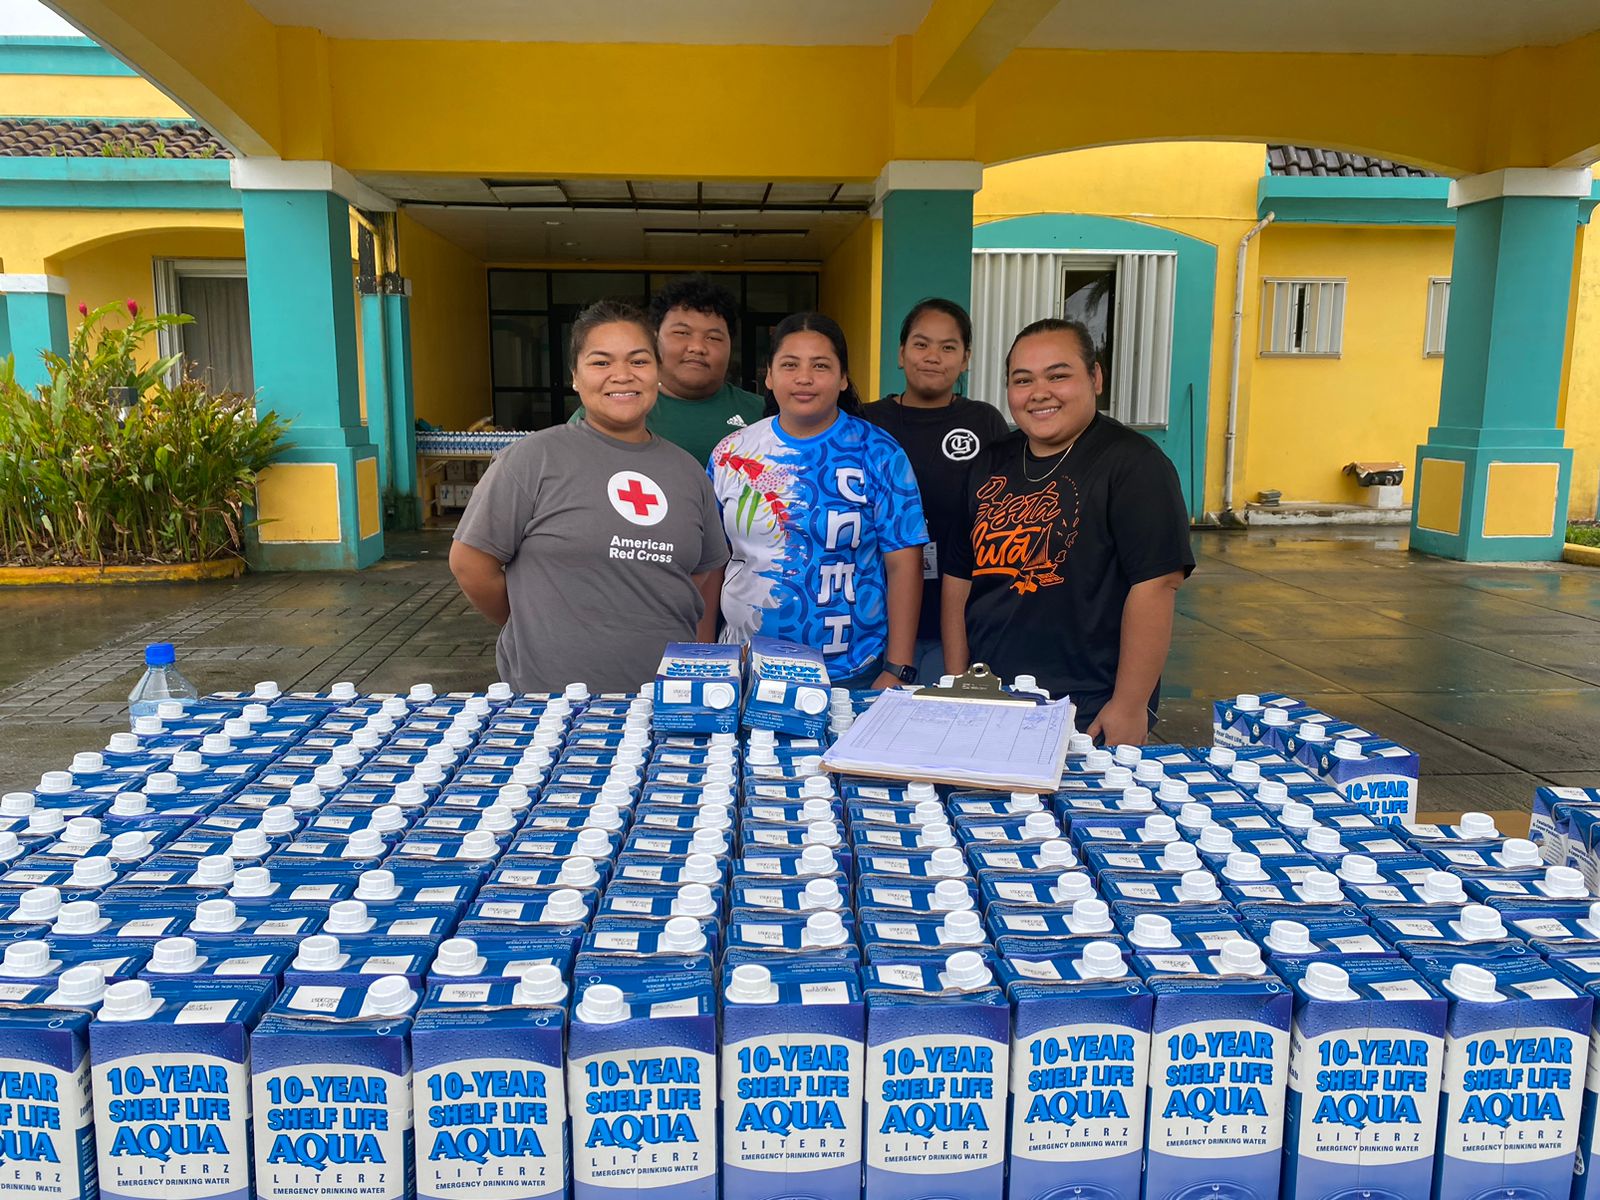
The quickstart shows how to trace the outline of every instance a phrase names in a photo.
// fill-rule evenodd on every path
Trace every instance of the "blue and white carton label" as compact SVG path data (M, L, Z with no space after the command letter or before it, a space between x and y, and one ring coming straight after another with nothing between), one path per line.
M88 1029L91 1013L43 1007L8 1007L0 1013L0 1195L21 1200L94 1200L96 1175L91 1098ZM54 989L53 984L0 984L0 999L20 1001L29 996L45 997Z
M742 680L742 648L735 645L692 643L670 643L665 647L654 684L654 710L651 723L657 732L690 733L732 733L738 729Z

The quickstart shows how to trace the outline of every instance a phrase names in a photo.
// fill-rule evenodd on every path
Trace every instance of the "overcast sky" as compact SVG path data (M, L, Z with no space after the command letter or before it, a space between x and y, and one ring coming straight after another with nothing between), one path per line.
M71 25L37 0L0 0L0 36L50 36L75 35L79 32Z

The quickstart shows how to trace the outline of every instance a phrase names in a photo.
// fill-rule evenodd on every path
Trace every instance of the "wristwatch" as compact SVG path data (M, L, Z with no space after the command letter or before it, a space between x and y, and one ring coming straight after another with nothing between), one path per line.
M904 683L911 683L916 681L918 672L914 666L898 664L885 660L883 664L883 671L896 676Z

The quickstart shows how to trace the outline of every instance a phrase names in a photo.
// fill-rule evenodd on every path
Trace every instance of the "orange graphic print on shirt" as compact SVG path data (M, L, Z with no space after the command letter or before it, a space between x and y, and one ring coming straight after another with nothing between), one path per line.
M977 492L978 505L972 535L974 558L973 576L1002 576L1011 579L1009 586L1021 596L1062 583L1061 567L1078 536L1079 506L1076 486L1069 477L1053 480L1040 491L1015 495L1008 490L1009 479L998 474L985 482ZM1066 495L1057 489L1061 482Z

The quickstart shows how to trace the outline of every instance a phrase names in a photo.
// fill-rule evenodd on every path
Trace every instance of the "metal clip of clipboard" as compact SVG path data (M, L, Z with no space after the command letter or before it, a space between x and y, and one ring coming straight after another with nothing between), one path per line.
M963 703L992 703L1034 706L1042 702L1040 697L1021 696L1005 691L1000 678L983 662L973 664L966 672L954 678L951 684L944 686L922 687L915 692L917 698Z

